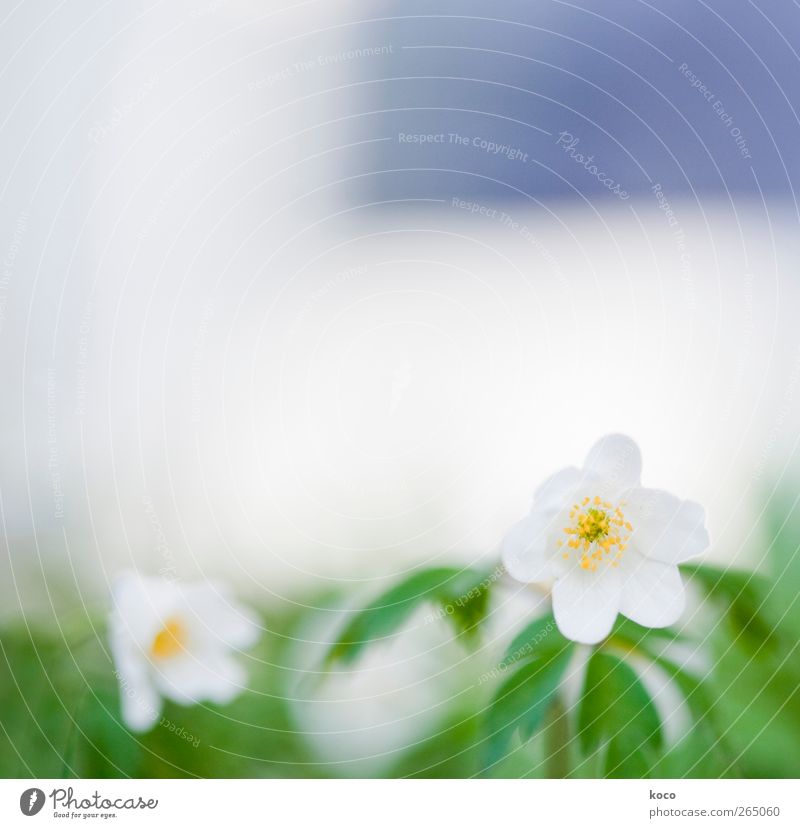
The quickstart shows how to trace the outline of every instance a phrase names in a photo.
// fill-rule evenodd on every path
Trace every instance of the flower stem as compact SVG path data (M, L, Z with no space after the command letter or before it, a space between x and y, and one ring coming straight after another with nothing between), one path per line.
M570 735L569 722L566 709L561 699L556 699L550 710L550 721L545 731L545 747L547 752L545 769L547 778L567 778L570 773L569 751Z

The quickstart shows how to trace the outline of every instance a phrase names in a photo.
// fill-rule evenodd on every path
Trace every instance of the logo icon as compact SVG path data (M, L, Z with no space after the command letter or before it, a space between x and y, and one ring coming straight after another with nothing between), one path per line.
M37 814L43 807L45 800L45 794L41 789L33 787L28 789L23 792L20 798L20 808L23 814L30 816Z

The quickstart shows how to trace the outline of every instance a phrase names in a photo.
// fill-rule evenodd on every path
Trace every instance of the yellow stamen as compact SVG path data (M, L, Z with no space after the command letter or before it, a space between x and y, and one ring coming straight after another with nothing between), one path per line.
M170 618L164 624L164 625L154 637L151 646L151 655L158 659L170 658L180 653L184 649L186 640L186 631L184 626L178 619Z
M593 497L584 497L580 504L575 504L569 514L570 524L562 529L567 536L567 548L580 550L579 565L583 570L597 571L598 565L603 563L617 567L634 528L625 518L622 508L625 504L621 502L615 505L597 495ZM569 553L563 553L564 560L569 558ZM557 545L562 546L564 541L559 541Z

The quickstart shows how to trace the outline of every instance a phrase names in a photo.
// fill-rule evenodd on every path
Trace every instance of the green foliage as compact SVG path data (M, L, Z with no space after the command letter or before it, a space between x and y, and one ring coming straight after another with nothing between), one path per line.
M471 778L485 770L487 751L484 713L479 707L473 707L458 712L416 745L414 749L403 755L391 771L391 777L434 778L440 779ZM491 768L491 776L503 778L543 777L546 767L543 741L539 739L534 739L519 748L507 754Z
M327 659L352 664L368 644L387 638L399 630L421 604L432 603L438 607L437 614L443 618L451 618L460 632L472 634L486 613L490 576L484 571L451 567L425 569L415 573L381 595L366 607L355 614L331 649Z
M737 757L727 741L724 730L718 721L718 711L705 683L699 678L663 656L650 654L651 661L669 676L683 695L692 717L688 732L682 736L679 742L662 759L654 771L653 776L681 777L720 778L737 774Z
M551 614L533 620L510 641L503 660L485 676L497 681L487 705L485 679L470 686L469 671L481 659L478 652L464 660L465 688L454 695L435 727L399 757L391 771L391 776L466 777L490 770L494 776L745 777L800 777L800 755L795 748L800 716L800 501L793 494L772 496L766 510L769 533L761 575L702 564L681 567L690 589L702 598L702 612L689 616L683 630L645 628L620 616L607 641L590 651L577 708L564 710L560 690L576 646L561 635ZM298 726L288 698L297 675L296 652L290 650L303 615L287 613L269 618L265 637L246 658L251 687L227 707L165 705L161 721L147 734L132 734L120 720L119 689L105 641L104 623L77 617L68 625L32 628L22 624L0 629L0 777L314 777L337 772L318 760ZM370 643L393 637L422 605L430 608L427 621L452 624L460 639L472 641L486 617L496 571L442 567L413 573L352 616L328 655L329 662L353 663ZM667 676L684 698L692 723L676 742L667 746L653 701L628 659L628 653ZM693 647L705 669L683 667Z
M761 576L752 573L706 565L693 564L682 566L683 573L688 575L688 583L699 587L713 604L723 611L723 620L729 632L748 646L772 646L775 642L775 626L765 614L770 590L770 583Z
M515 733L519 732L522 739L527 740L541 727L550 706L554 703L558 688L569 659L569 650L563 650L551 657L525 664L506 680L491 703L487 718L487 766L493 765L504 757Z
M38 631L20 627L0 639L0 775L7 777L25 776L60 777L64 772L64 751L73 727L71 719L75 704L81 694L81 678L68 666L69 652L64 645Z
M603 776L634 778L648 777L654 759L663 743L660 719L650 696L634 670L617 656L598 650L593 653L588 661L585 680L578 711L579 742L586 753L604 749Z
M507 666L521 660L529 658L540 658L556 648L563 648L568 643L558 630L552 612L535 619L522 629L514 638L507 649L503 663Z
M775 623L796 639L800 639L800 498L795 494L796 486L776 494L769 499L766 510L766 522L771 538L769 549L769 562L772 578L772 586L767 598L769 613Z
M800 777L800 757L792 745L800 725L800 642L793 631L793 623L776 598L776 585L764 576L703 565L684 567L692 582L702 590L718 614L700 647L711 656L713 665L703 680L707 718L715 723L717 731L725 734L726 753L730 758L725 767L725 772L743 776Z
M283 665L282 636L266 634L259 645L246 658L251 678L249 690L223 709L209 704L189 707L166 703L160 722L151 730L139 735L128 730L120 719L119 686L100 630L77 643L67 642L47 630L12 627L0 632L0 777L60 778L65 777L284 777L320 775L302 737L294 732L281 685L290 672Z
M558 689L575 646L549 626L548 619L537 619L515 638L503 663L505 665L524 659L523 664L505 680L490 703L486 716L486 768L494 765L505 756L516 732L526 741L542 726L549 710L556 700Z
M490 595L491 577L482 571L472 572L471 577L459 578L454 590L446 588L443 596L440 600L441 606L454 628L457 634L462 634L469 638L475 638L488 611Z
M669 627L663 628L652 628L644 627L619 614L612 630L611 639L622 641L633 647L659 642L661 643L685 640L685 636Z

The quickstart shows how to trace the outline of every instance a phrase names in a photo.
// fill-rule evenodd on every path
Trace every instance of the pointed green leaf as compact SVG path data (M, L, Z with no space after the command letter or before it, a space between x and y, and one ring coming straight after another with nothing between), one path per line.
M563 646L549 648L546 655L524 664L505 681L490 705L486 716L487 742L487 765L494 764L505 756L515 732L519 731L523 739L529 739L542 724L548 710L555 700L557 691L573 651L573 644L564 640Z
M689 578L689 582L698 586L706 593L710 600L715 602L722 608L726 622L730 625L735 638L741 643L757 649L767 642L770 647L775 644L775 627L763 614L768 607L768 596L770 592L770 586L763 577L751 572L716 567L708 565L683 565L682 570Z
M636 647L651 641L679 641L685 638L682 634L671 628L651 628L642 626L624 616L620 615L615 623L611 633L612 637L623 641Z
M522 629L514 638L508 648L502 663L507 666L522 660L539 657L543 655L550 655L555 650L563 648L568 643L558 629L552 613L535 619Z
M482 571L473 571L470 577L460 577L453 580L452 588L445 587L443 595L440 599L440 604L446 616L454 627L457 634L463 634L470 638L476 635L487 614L492 580L491 576Z
M670 676L684 697L695 721L695 728L704 733L713 744L713 750L715 754L726 757L729 763L735 763L736 758L721 730L717 725L714 713L714 703L702 681L698 678L680 667L667 658L648 653L650 659Z
M439 604L438 614L443 618L455 613L456 601L466 602L473 589L488 577L486 573L476 570L451 567L440 567L417 572L388 590L363 609L357 612L332 647L328 656L329 661L353 662L367 644L386 638L398 630L421 604L431 602Z
M578 712L579 738L582 749L587 753L606 747L605 772L606 776L639 777L646 775L655 751L661 748L663 742L660 719L649 694L634 670L618 657L602 651L595 651L588 661L585 681Z

